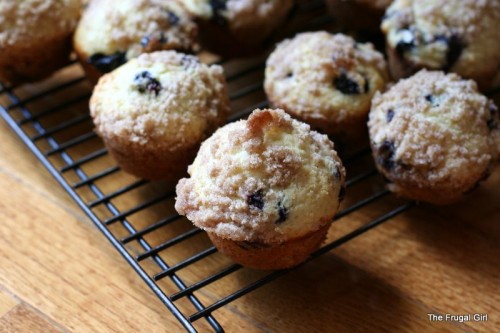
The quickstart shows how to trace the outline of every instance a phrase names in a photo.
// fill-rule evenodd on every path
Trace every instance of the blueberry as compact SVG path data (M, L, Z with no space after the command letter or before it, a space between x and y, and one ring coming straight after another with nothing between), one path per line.
M152 77L151 73L147 71L143 71L135 76L134 81L134 83L140 93L151 92L152 92L157 96L162 88L160 82L156 79Z
M399 41L396 46L396 51L400 57L404 57L404 54L409 51L410 51L415 48L416 44L415 36L413 32L409 29L404 29L400 31L400 33L401 37Z
M289 212L288 208L284 207L282 201L279 201L278 204L278 208L277 206L279 218L278 219L275 223L278 224L280 224L286 221L288 217L288 212Z
M213 20L218 24L223 26L227 26L227 21L225 17L223 16L221 12L227 9L227 0L210 0L209 3L212 9Z
M436 107L440 105L440 101L442 100L441 96L437 96L430 94L428 94L424 96L425 100L430 103L432 107Z
M387 119L387 123L390 123L392 120L394 116L394 111L391 109L390 108L387 112L386 119Z
M103 73L107 73L111 71L125 63L126 59L125 52L117 52L110 55L106 55L102 53L98 53L94 54L88 58L87 62L95 67L99 71Z
M333 175L336 180L340 180L341 176L341 174L339 168L336 166L335 166L333 171Z
M491 130L498 128L498 109L496 105L492 102L490 102L489 110L490 112L490 118L487 123L488 128Z
M141 42L141 46L144 48L148 47L147 46L150 42L150 38L148 36L144 36L143 38L142 36Z
M395 165L394 158L395 150L395 146L393 142L386 140L379 146L378 151L378 163L385 169L389 171L393 169Z
M432 94L428 94L423 97L427 100L425 101L429 102L434 108L434 106L438 106L440 104L438 104L436 99Z
M464 43L458 35L454 34L449 37L442 35L435 37L435 41L441 42L447 44L446 62L443 67L443 70L447 72L451 69L460 57L465 47Z
M197 57L189 55L183 55L181 59L181 63L184 68L187 69L191 67L195 67L199 65L200 63L199 59Z
M264 206L264 195L262 190L258 190L258 191L252 194L247 196L247 204L251 207L258 208L256 209L262 210Z
M345 72L341 72L340 76L336 77L334 80L334 84L337 90L341 91L344 94L350 95L355 94L360 94L360 88L357 82L354 81L349 78Z
M180 21L179 15L178 17L175 13L174 13L170 11L167 11L167 16L169 23L173 26L177 25Z

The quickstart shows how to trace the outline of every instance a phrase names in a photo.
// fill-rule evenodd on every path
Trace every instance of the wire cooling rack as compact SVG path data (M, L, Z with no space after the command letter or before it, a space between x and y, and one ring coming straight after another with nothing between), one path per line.
M177 215L174 209L174 184L139 180L124 173L117 167L96 135L88 111L88 102L92 88L85 78L78 64L71 63L53 77L40 83L18 87L0 86L0 113L7 123L55 178L151 289L189 332L210 328L218 333L224 331L215 317L214 312L229 303L295 269L247 274L254 280L233 278L235 274L250 271L220 255L202 231L194 227L185 219ZM379 206L387 209L354 230L339 237L329 236L325 245L311 255L310 261L355 238L410 208L414 203L394 199L383 186L383 182L375 171L368 147L351 154L341 154L348 170L347 197L340 212L336 216L334 226L344 217L391 196L390 202ZM222 62L227 75L233 112L230 122L245 117L254 109L268 106L262 90L262 81L265 56L244 60ZM289 30L284 29L284 36L295 33L297 24L302 31L324 29L332 22L324 13L324 9L316 0L296 8ZM220 280L232 287L233 291L219 295L207 305L200 300L199 293L208 288L213 295Z

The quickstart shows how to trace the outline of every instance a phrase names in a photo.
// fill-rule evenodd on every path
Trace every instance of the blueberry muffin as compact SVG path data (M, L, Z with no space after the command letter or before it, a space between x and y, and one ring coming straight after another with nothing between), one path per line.
M425 0L396 0L388 9L382 24L382 29L386 36L390 68L394 78L400 78L408 76L422 68L455 72L463 77L476 80L481 89L488 89L492 87L495 78L500 70L500 30L497 26L500 21L500 1L496 0L449 0L445 1Z
M229 107L225 81L222 68L216 64L210 66L200 63L197 57L170 51L158 51L140 55L112 72L101 77L90 100L90 110L97 132L104 142L110 153L125 171L141 178L177 180L186 173L187 167L192 161L201 142L219 126L224 123Z
M91 81L96 81L103 73L107 73L140 54L161 50L175 50L189 53L196 49L197 27L180 0L163 1L159 0L126 0L120 1L98 0L92 0L84 12L74 36L74 47L85 70Z
M188 170L191 177L180 180L177 186L176 210L190 220L198 227L207 231L210 238L219 251L241 264L252 268L263 269L278 269L294 266L305 260L323 241L344 194L345 171L332 143L326 136L310 130L308 125L293 119L283 110L254 110L248 119L226 125L203 143L195 160Z
M22 1L18 0L0 1L0 80L13 84L38 80L48 76L68 62L71 49L71 37L80 16L80 0L28 0Z
M368 125L370 132L371 144L377 168L388 181L388 188L397 194L417 200L438 204L448 204L456 202L476 187L480 181L487 177L493 165L498 159L500 151L500 134L498 109L492 102L478 92L476 82L462 79L457 75L423 70L412 77L401 81L383 94L377 94L374 98Z
M376 91L384 89L388 79L386 64L382 54L373 49L372 45L358 43L350 37L340 34L332 35L326 32L310 32L296 35L293 39L286 40L280 43L269 57L266 64L264 88L271 105L283 109L294 117L310 124L313 128L343 141L351 141L367 135L366 122L372 98Z
M219 54L227 56L238 56L261 51L266 45L265 41L271 34L285 19L293 4L293 0L184 0L185 5L196 18L200 26L200 37L204 47Z
M325 0L329 11L334 18L336 23L342 28L350 30L359 30L369 32L380 32L380 23L387 7L391 4L392 0Z

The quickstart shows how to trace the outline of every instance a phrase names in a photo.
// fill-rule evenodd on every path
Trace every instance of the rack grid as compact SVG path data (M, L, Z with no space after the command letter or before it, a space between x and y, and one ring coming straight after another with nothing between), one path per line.
M52 77L40 83L18 87L0 86L0 113L7 123L117 250L185 328L188 332L197 332L195 325L202 319L216 332L224 331L213 313L220 308L292 271L297 268L262 273L251 282L231 281L236 287L234 291L217 299L208 305L203 304L197 293L224 279L230 279L235 273L247 270L223 257L210 243L204 233L176 214L173 208L174 196L173 184L138 180L124 173L113 163L102 143L93 131L93 127L87 107L92 87L86 80L78 64L73 62ZM344 217L390 196L372 163L369 148L364 147L352 155L341 154L349 172L347 198L341 211L336 215L334 225ZM267 107L262 88L263 56L252 59L220 62L226 70L233 110L229 122L243 118L256 108ZM310 261L361 235L412 207L414 202L393 199L388 209L352 231L336 238L329 237L327 243L311 255ZM324 29L331 21L324 13L323 7L316 0L296 8L293 19L304 30ZM196 269L202 272L197 281L186 281L182 272Z

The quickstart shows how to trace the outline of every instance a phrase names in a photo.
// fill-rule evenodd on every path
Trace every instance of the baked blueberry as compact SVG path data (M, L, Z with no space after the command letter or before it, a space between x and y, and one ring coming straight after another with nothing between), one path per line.
M258 191L252 194L247 197L247 202L250 207L253 207L262 210L264 207L264 195L262 190L258 190Z
M89 57L87 62L91 65L95 67L98 71L102 73L106 73L110 72L120 66L126 62L126 57L124 52L116 52L116 53L108 55L101 53L96 53Z
M333 175L336 180L340 180L341 179L341 175L340 171L338 167L335 167L333 170Z
M386 115L387 123L390 123L392 120L394 116L394 112L393 109L389 109L387 112L387 117Z
M279 216L278 220L276 220L275 224L280 224L286 221L288 217L288 213L289 211L287 207L286 208L282 202L283 201L279 201L277 206L278 212L278 216Z
M182 57L181 64L185 67L183 68L187 69L191 67L195 67L201 64L200 60L197 57L189 55L185 55Z
M152 77L151 73L148 71L143 71L135 76L134 80L134 84L135 84L139 92L143 93L148 92L153 92L157 96L162 88L162 87L161 83L156 79Z
M171 11L167 11L167 14L168 20L172 26L178 25L181 20L179 16L173 12Z
M394 158L395 150L395 146L393 142L386 140L381 143L378 149L378 157L379 163L384 169L389 171L393 170L395 165Z
M414 49L416 45L415 37L413 31L409 29L403 29L399 31L399 39L396 45L396 50L399 56L403 58L407 52L408 52Z
M487 123L489 129L492 130L497 129L499 124L499 116L498 107L492 102L491 102L489 107L490 115L489 119Z
M341 74L334 79L334 84L336 88L344 94L350 95L353 94L359 94L360 92L360 88L357 82L356 82L349 78L345 72L346 71L341 71Z

